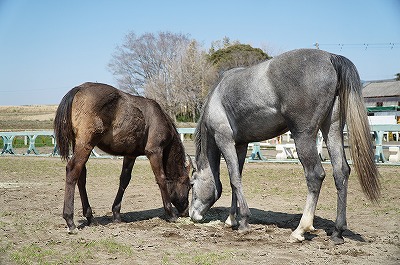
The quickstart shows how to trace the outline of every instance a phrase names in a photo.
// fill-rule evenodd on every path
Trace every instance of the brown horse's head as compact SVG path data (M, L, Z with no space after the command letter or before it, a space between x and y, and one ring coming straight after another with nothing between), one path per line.
M185 217L188 216L189 202L188 198L190 189L191 188L190 184L190 180L189 176L191 168L192 168L189 155L187 157L186 162L183 169L178 171L179 176L175 179L168 181L168 192L170 196L172 204L175 206L178 211L179 216Z

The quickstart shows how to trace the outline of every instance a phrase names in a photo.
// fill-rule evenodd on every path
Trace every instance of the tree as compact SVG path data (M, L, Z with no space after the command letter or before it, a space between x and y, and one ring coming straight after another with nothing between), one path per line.
M245 44L236 43L232 45L229 45L229 40L228 43L224 40L224 47L215 51L214 44L210 50L209 59L216 68L221 72L237 67L245 67L253 65L271 58L269 55L262 50L258 48L253 48L252 46Z
M398 73L394 76L396 76L396 80L395 78L396 81L400 81L400 73Z
M144 34L138 37L132 32L126 36L123 46L118 46L109 65L110 69L117 78L119 88L137 95L141 95L156 100L174 120L180 112L189 112L194 119L200 108L202 100L207 92L216 75L213 67L206 57L206 54L195 40L190 40L186 35L167 32L161 32L156 35L149 33Z
M199 114L202 107L202 103L210 88L215 82L218 77L215 69L211 63L207 59L207 55L201 48L197 41L193 40L188 46L180 62L178 62L174 69L174 77L175 87L179 88L181 100L181 111L185 113L186 115L191 117L192 121L195 122L196 117Z
M122 90L141 95L145 94L144 90L147 82L153 79L162 79L166 80L168 77L168 69L172 62L190 42L189 38L185 35L181 34L176 34L169 32L160 32L156 35L152 33L146 33L140 36L136 36L135 32L130 32L125 38L123 45L117 47L108 66L111 71L117 78L118 85Z
M183 52L170 62L165 73L149 80L145 85L146 97L156 99L164 108L175 119L178 114L182 114L187 117L191 117L191 121L195 122L196 117L202 106L203 100L207 94L210 87L215 81L217 77L215 69L207 60L205 52L201 50L199 44L193 39Z

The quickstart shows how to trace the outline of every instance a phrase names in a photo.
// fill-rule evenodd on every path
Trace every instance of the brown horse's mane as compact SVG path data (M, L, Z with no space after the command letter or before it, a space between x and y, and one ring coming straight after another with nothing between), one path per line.
M168 147L164 151L164 162L166 175L167 179L173 181L177 180L170 178L176 176L180 178L184 176L180 170L183 170L185 165L186 155L184 147L179 135L175 124L171 117L161 108L160 109L164 114L172 128L171 128L174 135Z

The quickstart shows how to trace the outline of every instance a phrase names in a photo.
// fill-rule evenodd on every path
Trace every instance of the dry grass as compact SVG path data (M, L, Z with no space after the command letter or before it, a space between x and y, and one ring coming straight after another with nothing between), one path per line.
M56 110L58 105L30 105L28 106L0 106L0 131L8 131L31 130L53 130L53 122Z
M352 175L349 185L349 230L345 232L346 244L338 246L331 245L325 230L333 226L336 203L336 193L329 166L317 210L316 227L321 230L315 235L310 234L305 242L296 244L286 242L292 230L298 223L305 200L306 186L301 166L297 164L277 164L263 163L245 164L243 180L245 192L253 215L250 220L252 231L245 235L224 226L223 222L228 214L230 201L230 190L226 168L223 162L221 175L224 191L220 199L207 215L207 223L194 224L186 218L175 223L168 223L162 219L162 204L159 191L148 161L138 160L134 168L132 181L125 194L122 207L123 223L112 225L110 207L117 190L122 161L118 159L90 159L88 163L88 191L98 225L87 227L81 211L78 192L76 193L75 220L81 227L78 235L67 235L64 221L61 217L65 177L65 163L56 158L7 156L0 159L0 214L0 264L205 264L325 264L333 260L335 264L397 264L400 259L398 224L400 209L400 181L397 167L381 166L383 196L379 205L369 203L363 195L357 179Z

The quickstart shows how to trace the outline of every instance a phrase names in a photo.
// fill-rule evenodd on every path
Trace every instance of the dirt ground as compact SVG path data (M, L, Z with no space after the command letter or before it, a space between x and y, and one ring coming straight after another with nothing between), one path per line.
M75 195L75 221L79 226L79 234L68 235L62 214L65 174L65 163L58 158L2 156L0 162L0 264L361 264L400 264L400 243L399 236L400 214L400 167L380 166L382 189L382 198L379 204L371 204L362 193L355 174L350 175L348 201L348 229L344 234L346 243L336 246L331 243L328 235L334 224L336 209L336 194L330 166L326 164L327 177L324 183L319 202L314 225L318 229L316 233L307 235L303 243L287 243L290 233L298 224L305 201L306 187L301 166L294 163L249 163L245 165L243 180L246 198L252 213L250 221L252 229L249 233L243 234L224 226L230 204L230 188L224 163L222 167L223 195L208 213L203 223L195 224L187 218L181 218L175 223L169 223L164 220L160 193L152 175L148 161L138 160L134 168L132 181L125 194L121 210L123 222L118 224L112 223L111 206L117 190L118 177L122 163L121 159L90 159L88 163L88 179L87 188L90 202L94 212L96 224L87 227L81 211L79 193Z

